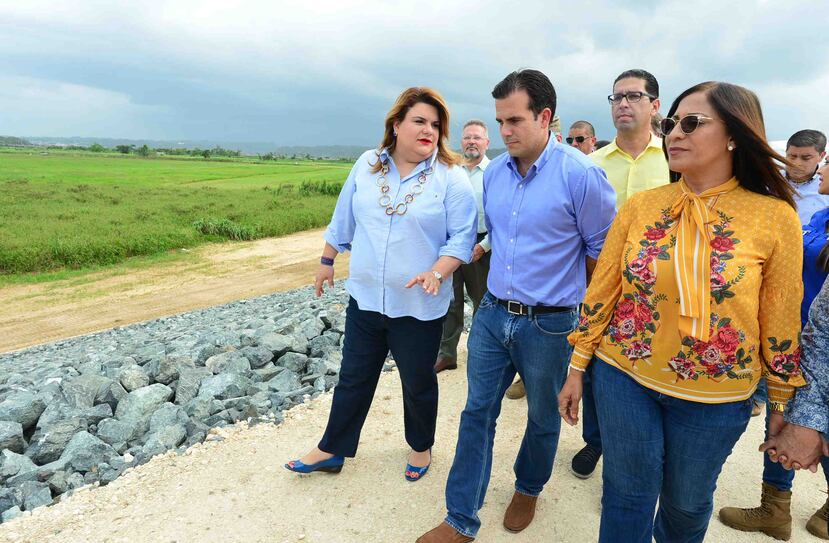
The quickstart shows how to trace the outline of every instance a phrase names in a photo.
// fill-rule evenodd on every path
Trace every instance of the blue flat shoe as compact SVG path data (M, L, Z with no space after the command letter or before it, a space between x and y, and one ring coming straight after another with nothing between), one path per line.
M421 479L428 471L431 465L431 451L430 453L430 460L429 464L423 467L417 467L410 465L412 464L407 463L405 473L405 479L410 482L415 482Z
M338 473L341 471L344 464L344 456L333 456L335 457L312 464L305 464L298 459L289 462L284 465L285 468L296 473L308 474L317 471L331 473Z

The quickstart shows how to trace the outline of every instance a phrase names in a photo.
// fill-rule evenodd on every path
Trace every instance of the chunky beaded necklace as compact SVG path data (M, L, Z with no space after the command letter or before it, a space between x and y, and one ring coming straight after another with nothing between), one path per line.
M379 205L385 209L385 213L390 216L396 214L403 216L407 211L408 205L412 203L418 195L423 192L429 175L433 173L433 167L437 154L435 154L430 162L429 166L422 171L408 193L404 196L403 201L393 206L393 200L389 193L390 189L386 177L389 171L389 162L388 158L383 160L380 172L376 183L380 190L381 195L378 201Z

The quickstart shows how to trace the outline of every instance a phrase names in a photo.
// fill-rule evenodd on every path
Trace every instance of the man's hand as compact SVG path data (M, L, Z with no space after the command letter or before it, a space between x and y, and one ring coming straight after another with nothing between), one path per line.
M334 287L334 270L333 266L324 265L320 265L315 278L315 292L317 297L321 296L324 290L323 285L326 281L331 289Z
M769 437L773 437L780 433L780 432L786 424L784 418L783 413L779 412L772 412L769 417L768 433Z
M793 424L785 424L781 430L775 435L770 435L769 439L761 445L759 450L767 453L772 461L780 463L786 469L808 469L813 472L817 472L817 465L823 455L824 443L819 433L815 430Z
M559 413L562 418L569 424L573 426L577 424L579 419L579 404L582 398L583 386L583 373L577 370L571 369L567 379L558 397Z
M486 252L480 244L476 244L473 249L471 261L473 263L478 261Z

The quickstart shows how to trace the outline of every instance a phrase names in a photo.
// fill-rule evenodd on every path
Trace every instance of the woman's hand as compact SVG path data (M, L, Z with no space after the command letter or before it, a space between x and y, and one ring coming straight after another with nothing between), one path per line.
M320 297L324 291L323 285L326 281L331 289L334 287L334 270L333 266L323 265L321 264L317 272L315 279L315 288L316 296Z
M582 397L583 387L583 372L577 370L571 369L567 379L558 397L559 413L561 416L569 425L574 426L578 423L579 405Z
M426 271L417 275L408 282L405 286L406 288L410 288L417 284L421 285L424 291L428 294L437 295L440 289L441 283L437 278L432 271Z

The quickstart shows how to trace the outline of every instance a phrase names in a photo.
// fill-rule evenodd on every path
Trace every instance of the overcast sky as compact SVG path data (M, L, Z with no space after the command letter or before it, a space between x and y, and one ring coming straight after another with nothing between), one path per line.
M502 145L496 129L491 88L506 74L519 67L539 68L551 78L558 92L558 112L565 126L581 118L595 123L600 138L614 136L606 97L618 72L638 66L652 72L660 80L663 114L676 94L700 81L715 79L746 85L760 95L769 139L784 139L799 128L829 128L829 12L824 1L693 1L685 0L624 2L614 1L463 2L237 1L181 0L166 2L1 0L0 9L0 134L24 136L73 136L176 140L267 141L281 145L378 144L384 115L402 89L417 84L441 90L451 107L453 142L465 118L480 117L489 123L494 147Z

